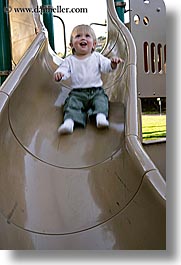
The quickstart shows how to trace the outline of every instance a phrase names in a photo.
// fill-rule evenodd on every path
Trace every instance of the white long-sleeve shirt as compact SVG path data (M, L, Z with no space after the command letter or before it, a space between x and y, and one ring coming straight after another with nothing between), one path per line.
M90 56L85 58L86 59L79 59L75 56L74 55L70 55L64 59L64 60L55 72L60 72L64 74L62 80L65 80L71 77L71 84L72 88L82 88L97 87L101 87L103 83L101 79L101 73L105 73L113 71L112 70L111 63L110 59L109 59L105 57L101 54L97 52L93 52Z

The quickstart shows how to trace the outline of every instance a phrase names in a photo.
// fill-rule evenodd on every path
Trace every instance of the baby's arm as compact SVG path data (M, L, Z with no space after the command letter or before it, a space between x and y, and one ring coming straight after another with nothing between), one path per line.
M64 74L60 72L56 72L55 71L54 76L55 81L59 82L62 78L64 75Z
M70 76L70 66L68 57L64 59L61 63L56 71L55 71L54 75L54 79L57 83L58 82L61 80L65 80L69 78Z
M124 62L124 60L120 58L116 57L113 57L111 60L111 67L112 69L116 69L118 64L122 62Z

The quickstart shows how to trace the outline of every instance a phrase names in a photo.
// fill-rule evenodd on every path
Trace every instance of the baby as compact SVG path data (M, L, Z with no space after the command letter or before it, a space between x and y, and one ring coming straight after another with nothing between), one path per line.
M117 64L123 61L121 58L112 58L111 60L105 57L101 53L95 52L96 42L96 37L92 28L87 25L78 25L73 30L71 34L70 43L72 50L72 54L65 58L54 74L55 81L65 80L71 77L71 85L72 89L65 101L63 112L64 112L64 122L58 129L58 134L70 134L73 132L75 124L85 127L86 125L87 117L95 117L97 128L104 128L109 127L108 114L108 98L102 87L103 83L101 79L101 73L107 73L112 71L117 68Z

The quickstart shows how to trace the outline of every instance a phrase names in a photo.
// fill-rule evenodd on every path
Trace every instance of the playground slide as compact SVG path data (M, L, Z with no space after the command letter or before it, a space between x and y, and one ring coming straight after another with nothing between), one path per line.
M137 103L136 70L136 52L133 40L127 28L119 21L114 8L113 1L107 1L108 7L108 42L103 52L107 57L120 56L126 61L112 74L103 76L104 86L110 100L110 129L98 130L93 123L88 122L86 129L76 128L73 134L61 136L57 135L57 129L62 120L62 105L70 89L68 82L54 83L52 76L59 60L55 54L50 50L45 31L40 31L25 55L11 74L4 83L0 91L0 237L0 249L85 249L89 250L112 249L124 250L139 249L166 249L166 214L165 183L158 170L144 151L139 139L139 126Z

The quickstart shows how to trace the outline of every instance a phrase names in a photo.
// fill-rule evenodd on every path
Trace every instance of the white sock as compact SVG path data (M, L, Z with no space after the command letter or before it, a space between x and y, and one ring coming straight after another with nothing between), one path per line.
M96 122L97 128L102 128L109 127L109 122L106 118L106 116L102 113L98 113L96 117Z
M74 123L75 122L71 119L66 119L62 125L58 128L58 133L61 134L69 134L73 133Z

